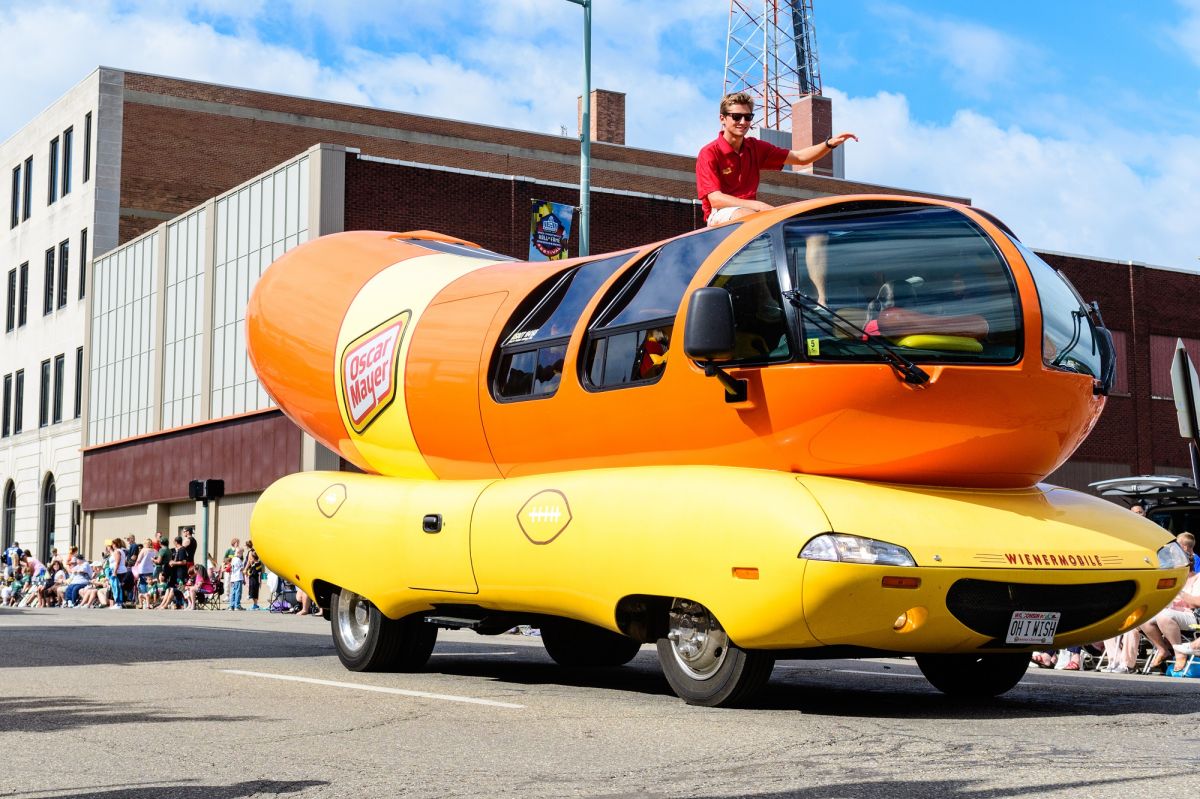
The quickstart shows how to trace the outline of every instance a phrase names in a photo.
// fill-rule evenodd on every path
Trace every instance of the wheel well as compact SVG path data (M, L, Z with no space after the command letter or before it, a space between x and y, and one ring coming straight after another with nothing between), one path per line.
M624 635L644 643L653 643L667 634L668 616L673 598L653 595L627 595L616 604L615 617L618 627Z
M339 587L322 580L313 580L313 586L314 598L319 607L325 609L330 608L331 597L334 591L340 590Z

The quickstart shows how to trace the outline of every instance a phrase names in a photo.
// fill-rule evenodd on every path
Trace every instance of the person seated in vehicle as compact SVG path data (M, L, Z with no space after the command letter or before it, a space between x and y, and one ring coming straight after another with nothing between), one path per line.
M662 328L654 328L647 331L646 335L638 351L637 379L650 379L658 376L665 368L666 355L669 347L669 332Z
M986 338L988 331L988 323L982 316L972 315L942 316L923 312L913 278L901 281L893 280L885 282L868 307L868 321L864 329L867 335L885 337L896 340L911 336L933 336L978 340ZM953 343L947 340L941 343Z

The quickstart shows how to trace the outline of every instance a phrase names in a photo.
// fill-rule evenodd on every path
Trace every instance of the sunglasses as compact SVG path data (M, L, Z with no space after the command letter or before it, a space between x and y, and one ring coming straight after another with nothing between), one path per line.
M754 114L752 113L729 113L725 115L736 122L748 122L753 120Z

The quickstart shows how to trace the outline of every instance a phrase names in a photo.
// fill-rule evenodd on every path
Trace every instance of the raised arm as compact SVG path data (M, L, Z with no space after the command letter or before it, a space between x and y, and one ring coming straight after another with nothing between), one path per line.
M858 141L858 137L854 133L844 132L831 137L824 142L818 143L805 148L790 151L785 161L785 165L808 165L825 156L849 139Z

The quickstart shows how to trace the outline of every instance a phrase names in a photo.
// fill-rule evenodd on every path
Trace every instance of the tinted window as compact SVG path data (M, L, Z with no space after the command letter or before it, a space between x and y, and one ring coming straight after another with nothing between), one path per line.
M754 240L739 252L718 272L711 285L729 291L734 311L735 335L734 361L787 360L791 354L787 333L788 325L781 293L774 248L769 233Z
M415 245L434 251L498 261L514 261L514 258L481 248L468 246L444 241L420 239L397 238L396 240Z
M793 286L864 330L865 335L878 337L899 348L907 357L922 361L975 362L1013 362L1020 354L1020 321L1017 292L1008 268L990 239L967 217L954 209L928 206L899 206L831 217L794 219L784 224L784 243ZM863 335L834 324L827 313L807 309L803 315L803 349L812 360L878 360L878 356L863 340Z
M614 257L591 262L558 276L536 295L548 290L543 299L537 300L533 310L505 341L506 346L545 340L570 335L588 303L603 284L619 267L630 259L629 253Z
M552 396L560 384L568 340L585 307L599 288L631 255L625 254L583 264L555 277L536 289L513 317L520 320L505 338L499 350L492 395L500 400L527 399Z
M636 280L606 311L601 320L599 327L617 327L675 316L687 287L700 265L716 247L736 229L738 225L729 225L705 231L669 242L646 262Z
M1102 357L1094 338L1092 324L1075 290L1063 275L1022 244L1014 240L1029 268L1036 284L1043 320L1043 362L1049 367L1086 374L1097 378L1101 377Z

